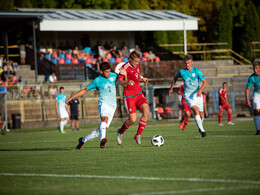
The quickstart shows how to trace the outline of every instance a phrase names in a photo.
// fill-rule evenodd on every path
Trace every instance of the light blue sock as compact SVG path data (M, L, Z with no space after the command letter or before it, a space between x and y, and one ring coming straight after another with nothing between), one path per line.
M90 134L85 137L84 137L82 141L85 143L85 142L95 138L99 136L100 135L98 127L97 129L93 130Z
M253 116L255 127L258 132L260 130L259 117L260 116Z

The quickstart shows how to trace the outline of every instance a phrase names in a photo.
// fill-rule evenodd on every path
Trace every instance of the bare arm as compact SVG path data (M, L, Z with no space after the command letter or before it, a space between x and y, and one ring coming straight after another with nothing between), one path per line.
M252 108L251 103L249 99L249 96L250 88L246 88L245 92L246 104L247 106L251 108L251 106Z
M205 78L202 82L203 82L203 84L199 90L197 94L197 96L200 96L201 95L204 88L207 87L207 82Z
M66 100L66 104L70 103L68 102L71 101L73 99L78 98L76 97L80 97L87 93L89 91L86 87L85 89L83 89L68 99Z
M56 112L59 116L58 105L58 101L56 101L55 104L56 110Z
M174 78L172 82L171 87L169 91L169 95L171 95L173 92L173 87L178 79L179 78L175 77Z

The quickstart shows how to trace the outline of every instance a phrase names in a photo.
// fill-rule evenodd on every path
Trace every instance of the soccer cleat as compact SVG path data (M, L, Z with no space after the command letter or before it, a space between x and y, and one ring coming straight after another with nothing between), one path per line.
M119 127L117 134L117 141L118 145L121 145L122 143L123 134L120 133L120 129Z
M257 130L257 131L255 135L260 135L260 130Z
M225 125L221 123L217 124L220 126L224 126Z
M73 128L72 131L75 131Z
M206 137L206 132L201 132L202 138Z
M104 148L106 143L107 143L107 138L103 138L100 143L100 148L103 149Z
M84 144L83 139L83 137L82 137L80 138L79 138L78 142L80 143L76 146L76 150L80 150Z
M6 132L10 132L10 130L8 129L6 129Z
M181 129L184 131L188 130L184 127Z
M228 125L236 125L230 121L229 123L228 121Z
M183 121L180 121L179 124L179 128L182 129L183 129Z
M78 129L77 127L77 131L80 131L79 127Z
M66 134L66 132L64 131L60 131L61 134Z
M140 145L141 143L141 135L137 134L134 136L134 138L136 141L136 143Z

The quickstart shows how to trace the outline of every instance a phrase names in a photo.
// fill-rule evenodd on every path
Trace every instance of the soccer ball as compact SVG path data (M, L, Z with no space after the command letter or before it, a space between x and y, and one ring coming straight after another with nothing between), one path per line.
M160 135L154 135L151 139L151 144L154 146L160 147L161 146L164 144L164 138Z

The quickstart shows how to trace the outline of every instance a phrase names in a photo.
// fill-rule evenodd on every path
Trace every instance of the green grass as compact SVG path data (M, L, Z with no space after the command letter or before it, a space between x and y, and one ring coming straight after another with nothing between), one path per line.
M164 122L153 122L143 131L141 147L136 144L133 137L136 132L136 126L128 130L124 135L123 144L118 146L116 142L116 127L120 124L113 124L107 133L108 142L103 150L99 148L99 138L86 143L80 151L75 150L78 138L89 134L90 130L72 132L62 135L55 131L41 129L36 133L31 133L25 130L21 130L17 133L0 136L0 194L72 194L76 193L87 194L109 194L113 195L122 194L146 193L151 195L151 192L167 194L260 194L260 137L255 135L255 128L252 121L244 122L236 122L236 126L228 126L220 127L214 122L205 122L204 126L207 131L207 137L202 139L194 123L189 124L185 132L179 130L176 122ZM151 145L150 138L157 134L163 135L165 142L164 146L158 148ZM40 174L37 176L11 176L1 175L1 173L28 174ZM107 178L87 178L73 177L76 175L91 176L110 176ZM159 180L143 179L140 177L149 177L162 178ZM57 178L51 175L45 177L41 174L56 174ZM190 180L192 178L199 178L205 180ZM59 175L71 175L71 177L63 177ZM228 180L236 180L236 182L228 182ZM126 178L121 178L117 176L126 176ZM132 179L128 177L137 177ZM172 180L165 179L172 178Z

